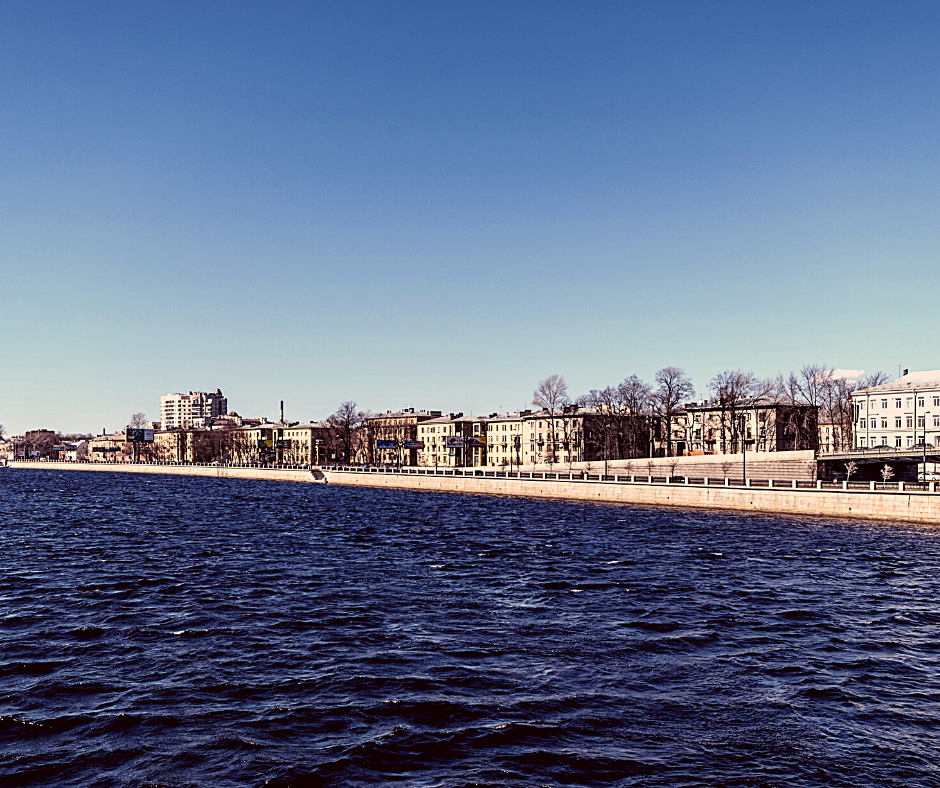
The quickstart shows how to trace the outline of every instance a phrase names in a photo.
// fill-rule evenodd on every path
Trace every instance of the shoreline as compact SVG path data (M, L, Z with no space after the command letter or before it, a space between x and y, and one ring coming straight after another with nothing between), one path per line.
M447 474L413 469L402 472L382 469L274 468L227 466L131 464L125 463L84 463L13 461L7 467L18 469L140 473L234 479L251 479L407 489L429 492L453 492L643 505L743 511L747 512L832 517L940 525L940 494L933 483L930 490L906 490L901 482L897 489L881 490L824 487L819 482L812 487L786 486L730 486L726 483L674 482L620 479L600 481L575 478L542 478Z

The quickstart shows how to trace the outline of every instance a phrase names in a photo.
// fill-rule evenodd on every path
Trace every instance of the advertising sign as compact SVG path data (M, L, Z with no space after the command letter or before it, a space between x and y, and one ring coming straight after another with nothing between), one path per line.
M397 440L376 440L376 449L397 449Z
M129 427L126 430L126 441L131 442L154 442L154 429L133 428Z
M403 448L411 450L423 450L424 446L423 442L419 441L403 441Z
M278 449L290 449L292 446L292 440L288 439L279 439L276 443Z
M471 437L467 438L460 436L450 436L446 438L446 446L450 448L455 447L462 447L466 445L473 447L481 447L486 445L482 439L477 437Z

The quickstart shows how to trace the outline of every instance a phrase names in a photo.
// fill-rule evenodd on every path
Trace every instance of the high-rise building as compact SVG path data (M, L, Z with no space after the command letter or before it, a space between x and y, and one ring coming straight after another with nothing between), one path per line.
M161 423L164 430L193 427L197 419L203 420L216 418L227 415L227 400L218 387L215 392L210 393L204 392L173 393L161 397Z

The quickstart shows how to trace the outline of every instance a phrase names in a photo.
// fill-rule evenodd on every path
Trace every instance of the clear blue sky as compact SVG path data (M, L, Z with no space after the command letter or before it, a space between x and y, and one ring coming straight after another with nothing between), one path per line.
M324 418L347 398L375 411L409 406L478 413L526 406L540 377L561 372L574 395L671 364L684 367L701 393L716 372L735 367L770 376L816 361L851 370L935 369L940 186L940 3L320 3L48 3L33 1L0 4L0 421L12 435L36 427L91 432L122 427L136 410L157 419L162 393L221 388L238 413L274 417L283 398L289 419Z

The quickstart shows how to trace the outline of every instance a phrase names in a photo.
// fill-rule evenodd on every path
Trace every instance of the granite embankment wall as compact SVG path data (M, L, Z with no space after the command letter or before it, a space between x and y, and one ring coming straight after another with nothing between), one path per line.
M901 521L940 525L940 492L929 491L814 488L770 487L753 487L673 483L518 478L378 472L174 465L137 465L122 463L67 463L9 462L10 467L40 470L65 470L183 475L233 479L260 479L311 483L325 480L337 484L443 492L457 492L647 505L736 510L759 512Z
M112 472L178 475L239 479L260 479L278 481L311 482L323 481L323 476L319 472L315 474L306 469L290 469L239 467L203 465L167 465L120 463L83 463L53 462L49 463L10 461L8 467L42 470L73 470L93 472Z
M811 450L803 451L769 452L749 452L743 460L740 454L684 456L680 457L625 460L609 460L607 464L609 474L648 476L680 475L695 478L709 477L741 479L745 467L747 477L756 480L781 479L807 481L816 481L816 466L815 453ZM568 463L560 463L553 466L545 465L525 466L521 469L526 472L570 472ZM603 473L604 461L570 463L571 471L585 470L594 474Z
M436 475L420 475L385 473L364 473L326 470L325 475L330 483L392 488L404 488L430 491L517 495L542 498L569 499L600 502L716 509L729 509L759 512L903 521L940 525L940 493L893 490L881 491L776 487L736 487L636 482L620 482Z

